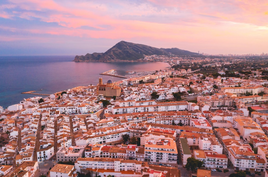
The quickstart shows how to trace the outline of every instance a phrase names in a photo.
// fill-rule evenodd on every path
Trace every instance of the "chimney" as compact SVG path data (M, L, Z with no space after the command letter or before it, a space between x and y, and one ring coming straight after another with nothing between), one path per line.
M102 78L99 78L99 85L102 85L103 83Z

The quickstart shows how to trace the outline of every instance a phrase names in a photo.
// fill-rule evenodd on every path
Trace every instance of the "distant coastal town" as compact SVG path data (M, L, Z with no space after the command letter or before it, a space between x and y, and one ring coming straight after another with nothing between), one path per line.
M148 177L229 176L248 175L267 176L268 136L268 67L267 60L261 57L255 60L250 57L205 57L201 56L191 57L153 56L146 56L145 60L162 61L169 62L170 67L162 70L148 71L128 71L126 75L121 75L114 69L101 73L97 85L80 86L55 93L41 96L35 91L24 92L23 94L37 94L33 97L25 99L19 103L9 106L5 109L0 106L0 175L8 177L20 176L25 177L37 177L41 176L60 177L66 176L77 177L83 176L102 177ZM104 82L101 75L123 78L116 82L109 80Z

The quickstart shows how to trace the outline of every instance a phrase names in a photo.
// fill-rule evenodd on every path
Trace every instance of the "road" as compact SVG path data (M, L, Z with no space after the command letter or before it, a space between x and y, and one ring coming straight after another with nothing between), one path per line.
M180 170L181 177L191 177L191 172L186 169L187 168L182 167L182 165L178 165L178 169Z
M57 120L58 122L57 117L55 117L54 124L54 154L56 154L58 150L58 148L57 144L58 146L57 141L57 128L58 130L57 125Z
M39 119L37 133L36 133L35 148L33 154L33 161L37 161L37 153L40 148L40 136L41 128L42 114L40 114L40 118Z
M75 140L73 129L73 120L72 122L73 116L69 116L70 129L70 133L72 141L72 146L75 146L76 145Z

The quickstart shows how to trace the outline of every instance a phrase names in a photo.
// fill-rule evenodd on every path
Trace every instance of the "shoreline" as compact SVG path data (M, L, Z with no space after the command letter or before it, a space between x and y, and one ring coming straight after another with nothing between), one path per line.
M130 60L132 61L127 60L123 60L111 61L100 61L84 60L72 60L72 62L79 63L91 63L89 62L96 63L151 63L162 62L160 61L138 61Z
M63 84L67 86L68 87L58 87L60 88L58 91L57 87L51 87L54 89L49 89L50 90L45 92L45 93L38 88L34 87L36 86L28 88L27 90L17 89L15 89L19 91L13 93L13 91L11 94L7 93L4 96L0 101L1 101L0 106L1 106L6 109L7 108L12 105L17 104L21 101L25 99L37 96L43 97L44 98L50 95L58 92L63 90L67 90L78 86L87 86L91 84L96 85L98 77L102 77L100 73L101 72L94 72L100 76L96 75L94 81L91 79L89 79L89 82L74 84ZM168 67L167 63L163 62L140 62L136 61L138 62L123 62L121 63L126 63L127 68L132 71L133 70L137 70L130 64L134 63L134 67L137 64L141 64L141 65L145 64L147 67L147 69L150 68L149 70L153 70L148 65L152 65L152 67L156 67L156 70L160 69L164 69ZM132 73L132 74L121 77L117 77L116 75L103 75L104 78L113 80L113 82L117 82L126 79L136 77L138 77L144 74L147 74L147 71L145 67L145 71L138 74L136 74ZM111 68L114 67L109 65L113 63L106 63L110 66L107 68ZM92 62L92 64L97 63L104 63L102 62ZM44 86L41 87L46 90L48 89L44 87ZM70 63L74 63L75 62L70 62L70 59L69 61ZM140 72L138 67L138 69L137 73L138 72ZM153 64L155 63L160 63L158 64ZM120 66L119 63L118 61L118 65ZM129 63L129 65L127 65L127 63ZM118 69L118 66L117 68L114 69ZM87 63L90 64L90 62ZM125 67L124 70L126 69Z

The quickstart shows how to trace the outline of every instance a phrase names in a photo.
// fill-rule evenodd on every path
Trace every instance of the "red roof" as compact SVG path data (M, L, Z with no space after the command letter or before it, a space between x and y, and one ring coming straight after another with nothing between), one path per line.
M253 108L251 109L258 110L264 110L264 108L258 106L254 106L250 108Z
M103 146L101 150L101 151L105 152L109 152L109 149L112 147L107 146Z

